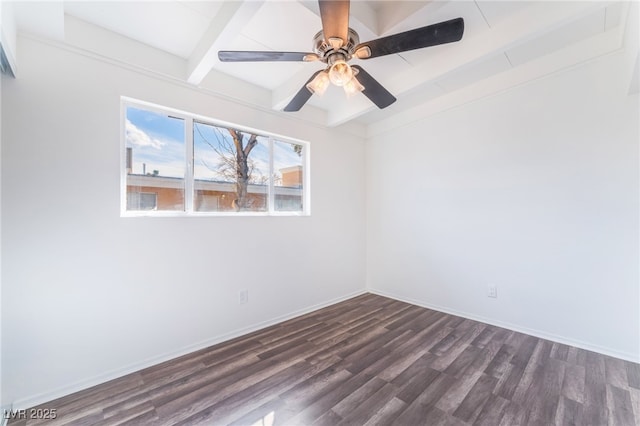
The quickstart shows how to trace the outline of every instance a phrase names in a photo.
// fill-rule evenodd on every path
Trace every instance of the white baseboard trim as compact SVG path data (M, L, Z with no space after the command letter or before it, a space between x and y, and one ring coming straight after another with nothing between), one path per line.
M374 289L368 289L368 292L418 306L457 316L504 328L554 342L576 347L594 352L621 359L637 363L640 363L640 355L631 353L618 351L597 345L538 330L525 327L515 324L481 316L429 303L415 299L402 297L388 292Z
M88 388L104 383L181 356L239 337L311 312L343 301L367 293L365 288L336 298L282 315L223 335L217 336L183 348L157 356L117 369L48 391L35 395L19 399L12 403L13 410L27 409Z

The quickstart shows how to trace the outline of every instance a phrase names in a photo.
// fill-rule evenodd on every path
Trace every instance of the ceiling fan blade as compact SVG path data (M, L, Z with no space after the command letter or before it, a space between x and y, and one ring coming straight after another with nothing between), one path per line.
M313 53L297 52L283 52L261 51L218 51L218 58L223 62L252 62L275 61L313 61L318 59L317 55Z
M324 36L325 40L335 49L339 48L348 41L349 16L350 0L319 0L319 6L321 17ZM341 39L341 43L338 45L331 40Z
M376 80L361 67L357 65L352 65L351 67L358 70L357 79L364 87L362 93L381 109L385 108L395 102L396 98L388 91Z
M317 75L324 70L319 70L313 74L309 80L303 86L284 109L284 111L288 112L292 112L299 111L311 97L314 94L306 87Z
M464 22L463 18L457 18L451 20L384 37L359 44L355 49L357 58L366 59L428 47L458 41L462 38L464 30Z

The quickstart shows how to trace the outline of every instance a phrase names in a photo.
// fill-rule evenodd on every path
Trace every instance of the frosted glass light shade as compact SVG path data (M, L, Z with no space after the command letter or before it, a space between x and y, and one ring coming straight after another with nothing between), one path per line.
M343 86L343 88L345 92L349 97L356 93L358 93L364 90L365 88L357 79L354 75L351 80Z
M329 73L329 77L332 83L337 86L343 86L351 80L353 76L353 71L349 65L343 60L337 60L331 67Z
M326 91L330 83L330 79L328 71L322 71L309 83L305 86L313 93L322 96Z

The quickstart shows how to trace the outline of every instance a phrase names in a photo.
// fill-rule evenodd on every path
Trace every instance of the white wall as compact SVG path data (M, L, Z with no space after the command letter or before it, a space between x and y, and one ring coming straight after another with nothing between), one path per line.
M364 141L341 131L308 126L295 119L259 111L207 95L183 85L145 75L32 40L19 38L18 47L21 72L19 80L3 79L2 114L2 292L3 398L17 407L31 405L215 341L225 337L365 290L365 204ZM312 216L304 217L120 218L120 95L128 96L311 142ZM249 304L238 305L238 289L249 289Z
M373 137L367 147L367 247L367 282L373 291L474 318L634 360L640 360L639 228L638 96L627 96L628 82L623 54L616 53L590 63ZM498 286L498 299L486 298L488 284Z

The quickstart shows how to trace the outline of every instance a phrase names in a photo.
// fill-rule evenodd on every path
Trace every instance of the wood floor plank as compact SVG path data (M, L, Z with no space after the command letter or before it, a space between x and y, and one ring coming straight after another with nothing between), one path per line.
M432 368L443 371L466 349L470 342L474 340L482 331L485 327L485 324L477 323L461 334L459 339L458 339L443 353L439 357L432 365Z
M34 419L10 420L10 426L55 425L242 425L263 424L288 425L441 425L460 426L483 425L640 425L640 365L383 297L371 294L364 294L348 300L174 359L100 385L38 406L42 409L56 409L59 416L55 420Z
M436 424L434 421L434 415L429 414L436 407L422 404L415 401L406 407L399 416L395 419L394 424L401 425L411 425L432 424ZM439 411L435 413L437 415L442 412ZM429 420L433 423L425 423ZM444 416L440 415L441 419Z
M276 414L284 407L285 403L281 398L273 398L272 399L248 412L236 419L230 422L229 425L236 426L243 426L247 425L260 424L260 422L267 424L272 421L272 424L280 424L280 420Z
M538 345L539 339L532 336L525 336L521 344L520 344L510 362L514 365L519 366L524 368L529 362L529 360L534 351L536 346Z
M164 422L158 417L157 413L153 410L140 414L140 415L116 424L119 426L129 426L150 425L163 426Z
M218 349L198 358L207 366L210 366L222 363L234 358L251 353L255 353L254 350L264 347L259 341L252 339L245 341L241 341L229 347L223 347ZM149 380L153 380L153 376L149 373L145 373L144 378ZM157 370L160 374L167 369L163 368Z
M462 352L459 356L455 358L453 362L443 371L446 373L452 375L456 377L461 377L467 369L479 355L481 349L471 345L468 345Z
M326 412L312 423L312 426L333 426L341 423L342 419L340 416L331 410Z
M369 375L358 374L326 391L322 396L300 411L296 416L291 419L290 424L306 424L314 421L335 405L354 392L373 378Z
M638 364L627 361L625 361L626 371L627 369L628 385L631 387L638 389L640 389L640 365Z
M394 365L402 356L402 351L397 350L397 348L387 348L388 344L384 346L379 354L372 354L370 358L357 360L348 365L346 369L354 374L360 373L373 375L387 381L392 381L382 376L384 371L391 365ZM423 355L423 352L419 352L418 355Z
M503 377L509 366L509 362L515 353L515 352L512 346L503 344L498 351L484 371L486 374L490 375L499 379Z
M560 425L575 426L579 426L583 424L583 405L571 399L561 396L559 400L558 407L556 414L555 424Z
M476 374L470 375L459 379L455 379L448 392L440 397L436 403L435 406L441 410L448 413L453 413L458 408L481 376L481 372Z
M530 410L529 417L530 421L536 421L545 424L553 424L557 416L558 405L562 391L562 386L564 378L564 363L553 358L549 358L547 363L541 365L543 366L540 379L538 380L539 386L529 388L527 392L527 397L528 401L532 401L533 406Z
M329 367L289 390L284 392L280 396L284 401L286 405L282 409L278 411L278 417L281 422L285 423L321 398L325 393L345 382L354 375L345 370L337 370L333 367Z
M407 352L398 350L395 352L404 354L396 359L377 374L382 379L391 382L399 375L419 359L424 356L432 356L431 354L427 354L426 349L421 351L417 350Z
M453 415L469 423L473 423L483 409L484 405L492 394L497 382L497 378L487 375L482 374L462 402L453 413Z
M625 364L623 360L622 360L607 356L604 358L605 366L605 377L607 383L617 387L623 389L629 386L628 383L627 372Z
M611 407L610 412L610 419L613 424L618 425L632 425L637 424L634 414L630 395L628 391L609 384L607 387L608 395L608 406Z
M438 376L413 400L424 405L436 405L441 398L448 393L448 392L457 382L456 378L445 373L440 372Z
M562 389L562 394L566 397L581 404L584 403L585 375L585 369L583 366L570 364L565 364L565 374Z
M585 404L602 407L606 406L606 385L604 361L604 357L593 354L590 353L587 358L587 364L585 368Z
M569 347L566 345L560 343L554 342L553 345L550 355L552 358L564 361L567 361L569 352Z
M267 366L273 366L273 361L269 360L262 360L254 354L251 353L246 356L242 356L233 362L226 365L221 365L208 368L164 385L153 389L149 391L151 399L157 407L167 404L172 401L189 396L194 392L206 386L225 386L236 382L247 375L260 371Z
M509 403L509 401L492 393L490 393L485 403L473 424L475 426L492 426L499 425L502 418Z
M355 391L340 401L330 409L343 418L347 417L355 409L364 401L388 383L378 378L374 377Z
M403 312L399 315L393 317L393 321L387 324L385 328L392 330L401 327L418 316L424 313L424 310L421 308L416 306L412 306Z
M103 419L94 423L94 426L119 425L140 417L149 415L153 417L158 415L155 412L155 408L149 400L144 402L118 411L113 411L108 413L103 410Z
M387 382L386 384L352 410L342 415L343 419L341 422L334 424L345 425L361 425L370 419L375 416L376 411L379 407L383 407L394 398L398 391L397 387Z
M495 326L487 325L482 331L470 344L475 347L482 349L490 342L496 342L495 335L502 330Z
M174 423L178 425L211 424L218 422L226 424L236 418L260 406L274 395L279 393L291 387L295 384L295 380L303 380L304 371L308 367L305 362L301 361L292 365L276 374L268 376L261 380L257 379L248 387L238 392L232 394L226 398L215 403L208 399L204 401L203 408L178 422Z
M394 423L394 421L407 406L404 402L394 397L376 411L363 425L364 426L389 425Z
M509 401L504 411L504 413L500 421L499 426L508 426L521 425L523 426L528 424L528 412L527 408L520 405L514 402Z
M517 365L509 363L506 368L506 370L500 379L496 387L498 395L508 400L512 400L515 392L517 388L521 381L522 377L524 373L524 367L520 365Z
M433 354L425 353L425 354L406 367L406 368L391 381L398 386L408 383L412 378L424 371L430 368L431 363L437 358Z
M640 423L640 390L634 389L636 388L629 387L628 389L632 405L633 413L637 423Z
M406 384L399 386L402 389L397 396L400 399L410 405L420 394L424 392L441 373L438 371L427 367L413 376ZM398 386L397 382L395 386Z

